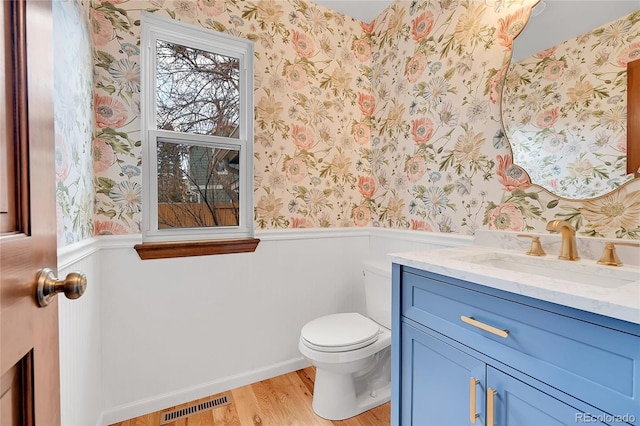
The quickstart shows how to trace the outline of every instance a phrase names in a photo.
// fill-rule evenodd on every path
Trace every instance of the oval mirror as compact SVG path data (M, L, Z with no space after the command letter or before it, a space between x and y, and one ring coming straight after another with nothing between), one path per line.
M502 100L502 117L505 133L513 151L513 162L528 172L532 182L563 198L578 200L594 198L608 193L633 178L635 174L627 172L627 63L640 57L640 0L575 0L541 0L533 9L526 27L514 42L512 60L506 75Z

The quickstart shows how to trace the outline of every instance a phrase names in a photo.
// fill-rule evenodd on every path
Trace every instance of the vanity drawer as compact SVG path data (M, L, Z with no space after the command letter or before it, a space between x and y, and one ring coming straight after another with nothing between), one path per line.
M402 297L400 309L402 315L504 364L613 415L630 415L640 422L640 337L623 331L568 316L566 309L542 309L525 303L523 296L509 301L509 292L481 291L484 287L433 274L422 275L403 270L401 277ZM494 333L506 330L502 337ZM483 329L483 324L489 325L489 331Z

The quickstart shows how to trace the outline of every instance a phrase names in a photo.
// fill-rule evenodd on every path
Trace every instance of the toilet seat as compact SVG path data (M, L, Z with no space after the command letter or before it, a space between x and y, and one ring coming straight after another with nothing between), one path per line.
M342 352L351 351L365 347L375 342L378 338L380 330L380 326L375 322L358 313L342 313L324 316L311 321L302 328L301 335L303 344L313 350L324 352Z

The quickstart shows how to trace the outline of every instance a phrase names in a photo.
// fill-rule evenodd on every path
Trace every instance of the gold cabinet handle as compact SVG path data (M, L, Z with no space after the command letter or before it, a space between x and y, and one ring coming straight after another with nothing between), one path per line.
M460 316L461 320L466 323L476 327L494 334L504 338L508 338L509 331L507 330L497 328L481 322L476 320L472 317L464 316Z
M489 388L488 387L487 398L487 426L493 426L495 425L494 421L495 411L494 398L497 393L497 391L493 389Z
M475 424L477 419L479 415L476 411L476 387L478 383L479 385L479 380L471 376L469 385L470 387L470 420L471 424Z

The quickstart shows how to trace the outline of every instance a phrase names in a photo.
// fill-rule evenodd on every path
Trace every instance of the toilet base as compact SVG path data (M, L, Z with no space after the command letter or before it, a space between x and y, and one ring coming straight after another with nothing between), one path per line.
M372 357L374 361L369 360L362 363L368 364L366 370L350 374L340 373L317 367L314 387L312 407L316 414L328 420L342 420L362 413L390 401L391 392L390 371L390 348L388 347Z
M314 395L312 406L315 413L322 418L329 420L343 420L360 414L390 401L391 391L391 382L384 386L370 393L364 393L354 398L354 394L348 395L338 395L336 398L326 397L327 393L322 393L323 397L319 398Z

